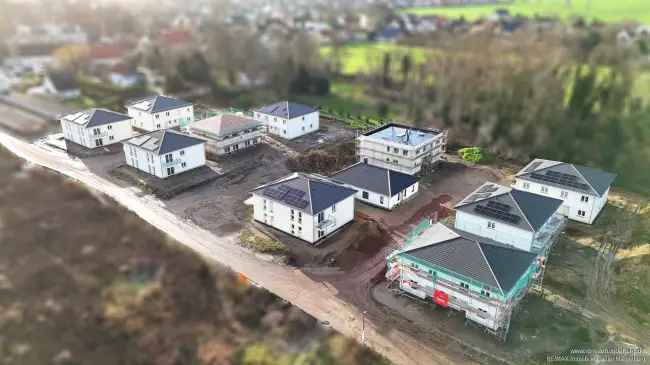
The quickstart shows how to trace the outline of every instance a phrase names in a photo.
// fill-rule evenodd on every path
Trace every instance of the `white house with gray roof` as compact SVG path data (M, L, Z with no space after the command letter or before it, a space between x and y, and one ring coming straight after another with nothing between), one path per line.
M513 186L517 189L539 195L562 200L561 213L570 219L584 223L592 224L606 204L611 186L617 175L589 167L556 161L540 159L535 159L516 174Z
M447 136L447 131L416 128L405 125L391 123L359 136L358 141L358 154L362 162L412 175L418 173L425 162L435 163L441 160L446 150Z
M521 299L526 295L538 272L538 261L535 254L473 236L468 235L464 232L437 223L425 229L402 249L394 252L387 257L387 278L391 283L397 281L400 290L421 299L431 301L440 307L453 309L462 312L467 319L482 326L492 333L504 339L508 331L512 312Z
M90 149L120 142L133 136L131 125L133 119L129 116L124 114L103 109L90 109L87 110L63 116L60 120L63 134L65 139Z
M160 130L141 135L122 142L127 165L162 179L204 166L206 162L205 155L205 141L185 134L169 130Z
M133 127L146 131L152 131L164 129L184 127L194 122L194 111L193 104L183 100L160 95L156 95L131 102L126 105L127 112L133 119Z
M267 225L305 241L311 244L315 244L354 220L354 197L357 191L319 176L299 173L295 173L288 176L257 188L252 191L252 203L254 210L254 220Z
M213 153L217 155L224 155L234 153L254 146L258 144L262 141L263 129L263 124L260 122L242 115L228 114L222 114L193 123L190 127L190 132L194 135L198 136L207 140L207 144L206 148L209 153Z
M263 123L267 128L268 133L279 136L283 138L291 140L309 133L316 132L319 128L319 111L312 107L303 104L286 101L265 106L254 111L253 115L255 119Z
M522 250L546 256L549 250L564 227L565 219L559 212L562 201L558 199L542 196L487 182L477 189L455 206L456 211L455 228L473 235L487 239Z
M360 162L331 175L332 180L342 183L351 188L357 190L356 197L359 201L386 209L391 210L397 206L407 201L416 195L419 189L418 181L414 176Z

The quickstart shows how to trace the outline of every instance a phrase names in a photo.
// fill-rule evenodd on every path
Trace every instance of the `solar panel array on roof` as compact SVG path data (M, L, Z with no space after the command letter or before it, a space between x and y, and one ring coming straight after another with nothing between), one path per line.
M478 205L473 208L477 213L493 218L510 223L516 224L520 221L521 217L499 209L493 207L482 205Z
M577 182L577 176L559 172L551 170L547 170L545 174L535 173L531 173L530 177L534 179L557 184L571 187L583 190L589 190L590 188L588 184Z
M480 188L477 192L478 193L491 193L496 192L499 188L498 186L489 184Z
M533 163L524 170L524 172L529 172L537 170L537 168L544 162L540 161L537 161Z
M512 208L510 205L495 201L489 201L487 204L488 207L492 208L505 212L509 212Z
M267 196L271 198L285 203L300 209L304 209L309 205L309 201L303 199L306 193L305 192L285 185L282 185L277 187L270 187L264 190L263 195Z
M467 198L464 202L465 203L470 203L480 200L488 198L491 196L491 193L475 193Z

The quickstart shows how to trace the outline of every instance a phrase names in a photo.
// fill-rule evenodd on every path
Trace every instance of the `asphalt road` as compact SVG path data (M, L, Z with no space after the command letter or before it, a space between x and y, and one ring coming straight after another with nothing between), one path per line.
M372 308L361 308L352 303L358 301L341 292L328 282L294 268L273 263L265 257L246 250L237 244L238 235L218 236L188 221L183 220L166 209L163 203L152 197L139 197L137 191L120 187L112 182L89 171L81 161L69 158L65 153L30 144L0 131L0 143L19 157L33 163L61 173L81 182L90 188L106 194L160 230L204 257L241 273L268 290L297 306L320 321L327 321L333 328L347 336L361 340L362 312L368 310L365 326L365 344L397 364L461 364L474 362L459 354L443 348L437 348L427 341L394 327ZM373 262L366 265L377 269L378 262ZM371 275L366 274L361 283L370 280ZM360 296L368 296L367 288Z

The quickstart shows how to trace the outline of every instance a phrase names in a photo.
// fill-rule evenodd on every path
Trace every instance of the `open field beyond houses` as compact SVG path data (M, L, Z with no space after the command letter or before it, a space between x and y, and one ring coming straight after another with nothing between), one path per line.
M532 16L536 15L555 16L567 19L573 17L582 17L592 20L598 20L610 22L635 21L650 24L650 11L647 0L574 0L570 1L564 0L516 0L511 4L485 5L473 5L454 7L422 7L406 9L405 12L421 15L441 15L451 17L464 17L471 20L492 14L497 9L508 9L512 15L521 15ZM567 6L568 2L572 6Z

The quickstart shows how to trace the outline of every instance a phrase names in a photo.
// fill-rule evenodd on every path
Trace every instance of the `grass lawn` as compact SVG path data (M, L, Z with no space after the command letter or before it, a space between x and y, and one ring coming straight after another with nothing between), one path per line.
M391 43L370 43L366 42L346 45L340 48L341 72L346 75L367 74L375 70L380 70L383 68L384 54L391 54L392 60L391 68L393 73L398 74L401 67L401 61L405 54L409 54L413 64L419 64L425 62L427 58L435 54L436 50L422 47L412 47ZM321 57L334 61L333 49L329 46L325 46L320 49Z
M572 7L566 7L566 0L515 0L513 4L491 5L479 5L440 7L419 7L406 9L405 12L421 15L431 15L436 14L451 17L458 17L463 16L469 20L492 14L498 8L506 8L514 15L520 15L531 16L536 14L554 16L566 19L575 16L580 16L590 19L596 19L609 22L616 22L632 20L650 24L650 3L646 0L571 0Z

